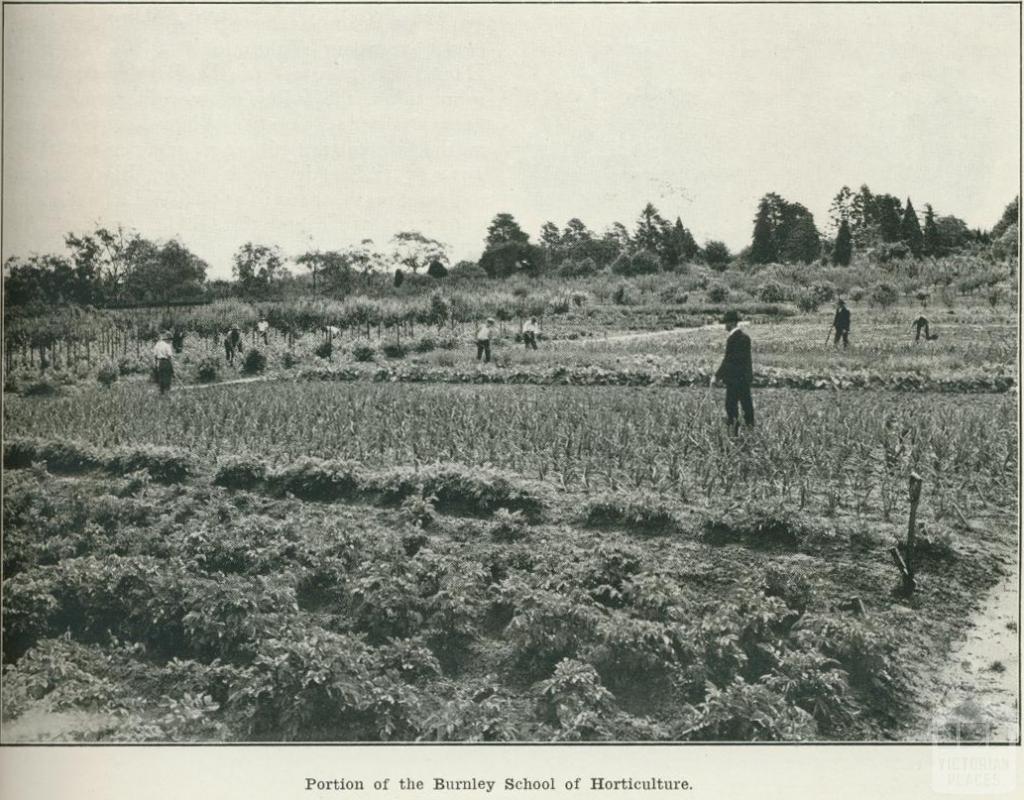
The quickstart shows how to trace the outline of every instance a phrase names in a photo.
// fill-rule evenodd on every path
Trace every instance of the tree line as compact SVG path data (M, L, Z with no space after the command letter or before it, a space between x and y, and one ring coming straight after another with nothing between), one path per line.
M400 231L381 249L368 239L341 250L311 250L289 258L275 245L246 242L232 256L233 281L207 281L208 264L175 239L155 243L133 230L104 228L65 237L66 254L9 258L4 265L4 307L32 312L60 305L111 307L182 304L234 297L261 301L305 294L339 297L411 283L452 276L502 278L518 274L583 278L602 272L625 276L675 271L697 262L718 270L774 263L825 263L849 265L857 252L882 264L892 259L934 257L986 247L995 258L1017 257L1018 198L1013 199L991 231L972 230L955 215L940 216L926 203L922 220L908 196L905 204L893 194L875 194L864 184L856 193L844 185L831 202L827 235L818 230L813 214L803 205L769 192L758 201L750 245L734 255L722 241L708 240L701 247L678 215L672 223L652 204L647 202L630 228L616 221L598 234L577 217L561 226L545 221L535 243L509 212L496 213L488 227L480 260L450 264L447 245L418 231ZM288 262L302 271L295 275Z

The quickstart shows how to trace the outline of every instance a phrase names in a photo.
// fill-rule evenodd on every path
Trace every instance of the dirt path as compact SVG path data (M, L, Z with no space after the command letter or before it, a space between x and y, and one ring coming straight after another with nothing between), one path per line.
M664 330L635 332L637 333L620 334L604 337L596 337L576 339L568 339L556 340L559 346L564 345L601 344L599 343L639 340L711 330L724 330L722 323L713 323L701 326L684 328L675 328ZM742 325L740 327L747 328L750 326Z
M1020 603L1016 566L992 589L981 608L973 616L966 638L953 647L946 665L936 678L936 704L931 717L912 739L928 741L934 736L944 740L984 740L987 735L994 741L1014 740L1018 735L1017 729L1020 677L1019 645Z

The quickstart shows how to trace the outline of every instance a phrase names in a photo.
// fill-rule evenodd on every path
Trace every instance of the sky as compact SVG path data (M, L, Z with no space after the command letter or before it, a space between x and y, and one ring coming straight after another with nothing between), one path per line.
M678 215L699 241L722 239L735 251L748 245L758 198L771 190L808 207L823 228L831 199L843 184L895 194L962 218L972 227L991 227L1018 190L1020 172L1019 7L1014 5L676 6L274 6L5 6L4 14L3 258L63 251L64 234L120 224L154 240L179 239L210 265L209 277L230 277L231 254L246 241L277 245L290 257L312 249L338 249L370 238L383 250L397 231L418 230L449 245L452 260L479 258L488 223L497 212L511 212L535 240L543 223L578 217L598 233L616 220L632 226L647 201L672 221Z

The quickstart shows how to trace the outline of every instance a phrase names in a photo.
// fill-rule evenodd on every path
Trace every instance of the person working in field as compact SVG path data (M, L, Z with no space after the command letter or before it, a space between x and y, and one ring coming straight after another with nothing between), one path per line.
M477 354L477 361L483 359L484 363L489 363L491 356L491 342L493 331L493 327L495 323L493 318L488 318L477 330L476 334Z
M752 381L752 356L750 337L738 327L740 316L736 310L728 310L722 320L728 332L724 357L711 382L712 387L718 381L722 381L726 386L725 404L728 426L733 435L739 431L738 411L741 406L746 427L752 428L754 424L754 410L751 393Z
M532 317L523 325L523 340L526 349L538 350L536 339L539 329L538 323L536 317Z
M839 298L837 302L837 306L833 323L835 334L833 345L836 347L842 339L844 350L848 345L848 338L850 327L851 314L843 299Z
M233 364L235 352L242 352L241 334L237 325L232 325L224 340L224 344L226 360L229 365Z
M173 348L171 343L172 335L170 331L164 331L160 336L153 349L157 381L161 395L166 393L170 390L174 372L173 367Z
M920 340L923 328L924 334L924 339L927 341L932 341L938 338L938 334L931 334L929 328L929 322L927 318L923 316L920 316L912 323L915 329L915 337L914 341L917 342Z
M261 318L257 323L256 328L257 333L262 339L265 346L268 345L268 339L269 323L265 318Z

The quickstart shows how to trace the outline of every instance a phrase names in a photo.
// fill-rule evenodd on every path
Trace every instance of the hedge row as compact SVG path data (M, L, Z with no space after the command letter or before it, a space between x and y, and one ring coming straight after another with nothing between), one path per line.
M153 480L165 483L180 483L196 473L196 463L185 449L149 445L108 449L101 449L75 441L54 441L21 437L14 437L4 442L3 464L6 469L24 468L43 461L51 472L70 474L99 471L121 476L145 469Z
M607 369L598 367L492 370L430 368L404 366L369 368L313 368L304 370L297 375L298 380L314 381L507 384L605 386L650 386L673 387L706 386L711 376L710 372L699 369L664 371L653 369ZM880 374L866 371L830 374L810 374L793 370L763 369L754 373L754 386L760 388L863 390L956 393L1004 393L1012 390L1017 383L1012 375L972 373L955 377L928 377L913 373Z
M331 502L359 500L394 506L413 496L432 497L438 510L468 515L491 514L501 508L519 512L532 521L540 520L546 506L546 488L512 474L489 468L472 468L459 464L437 464L414 468L369 469L355 462L305 457L284 466L271 469L261 460L245 457L229 457L218 464L214 479L214 484L229 488L254 490L276 495L291 495L300 499Z

